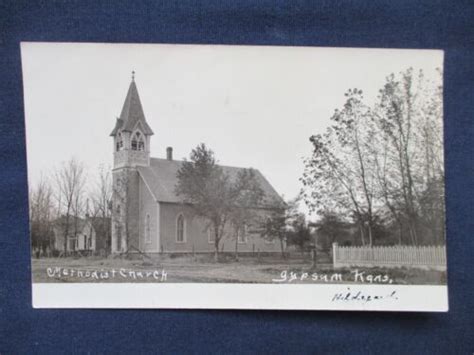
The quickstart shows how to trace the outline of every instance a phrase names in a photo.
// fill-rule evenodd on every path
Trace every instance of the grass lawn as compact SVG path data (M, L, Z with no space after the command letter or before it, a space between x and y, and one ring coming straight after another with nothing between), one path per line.
M446 284L446 273L441 271L400 268L396 269L376 268L333 269L328 257L323 256L319 258L316 267L312 267L311 260L298 256L293 256L285 260L278 256L266 256L258 260L254 257L240 257L238 262L229 257L226 261L217 263L213 261L213 257L200 255L194 258L190 256L133 259L88 257L76 258L52 258L32 259L32 274L33 282L39 283L50 282L120 282L124 283L153 282L181 283L185 282L206 283L327 283L424 284Z

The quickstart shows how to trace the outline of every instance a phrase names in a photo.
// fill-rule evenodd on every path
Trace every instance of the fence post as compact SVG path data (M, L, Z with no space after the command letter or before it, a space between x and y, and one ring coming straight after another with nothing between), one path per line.
M316 266L316 248L312 248L311 251L312 267L313 268L317 267Z
M336 268L337 266L337 253L338 243L333 243L332 247L333 251L332 249L333 255L333 267Z

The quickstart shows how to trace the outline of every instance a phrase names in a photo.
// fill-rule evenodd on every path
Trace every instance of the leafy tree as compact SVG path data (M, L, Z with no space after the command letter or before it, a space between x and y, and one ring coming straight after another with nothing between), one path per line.
M290 222L290 226L287 238L288 245L292 245L296 247L301 251L303 251L307 249L313 241L306 219L305 215L302 213L298 213L294 219Z
M291 236L293 226L297 224L297 220L300 215L298 211L298 207L299 197L287 202L285 205L278 209L273 210L272 212L264 217L260 224L261 226L260 233L263 238L272 241L276 240L279 242L281 251L282 258L286 258L285 251L286 245Z
M317 225L317 232L322 235L326 236L329 246L338 241L338 238L347 234L347 223L344 222L338 214L328 210L321 212L321 218Z
M419 244L420 240L419 232L423 225L432 225L426 198L422 202L422 196L440 181L444 181L442 134L442 86L438 81L441 77L428 81L421 70L416 75L410 67L398 76L392 75L387 77L385 85L380 91L379 101L373 111L373 117L379 133L379 150L384 154L374 154L374 158L382 173L379 177L380 192L384 197L385 203L399 227L400 233L400 244L402 231L405 225L412 244ZM431 201L436 204L444 205L444 193L440 191L438 201Z
M251 219L252 210L259 206L264 197L264 193L256 179L255 172L251 169L240 170L236 176L230 176L218 165L213 151L207 148L205 144L201 144L191 151L189 160L185 159L177 174L176 193L182 197L184 203L189 205L194 215L203 218L208 221L210 229L214 235L215 260L218 260L220 243L231 223L242 225Z
M308 206L314 211L320 212L328 209L338 211L343 214L356 216L357 222L361 228L363 244L367 238L371 246L373 242L372 231L375 214L374 188L375 172L370 154L370 146L374 131L370 118L370 110L363 102L363 94L361 89L351 89L346 92L346 102L341 110L336 110L331 119L332 124L323 135L313 135L310 139L313 146L313 156L305 161L305 170L301 180L305 188L303 195Z
M234 202L235 206L230 209L229 218L233 231L232 235L235 240L235 257L238 258L238 244L239 235L247 238L248 230L258 223L259 219L258 214L252 207L256 207L264 198L264 193L257 180L254 171L250 169L239 171L234 187L235 191L241 191L237 195Z
M377 237L384 237L384 232L397 230L399 244L408 243L415 244L444 241L444 230L439 223L444 223L444 172L442 126L442 73L433 78L427 79L422 71L416 73L410 68L397 75L393 74L388 76L374 105L370 107L364 103L361 89L351 89L346 92L346 101L342 108L336 111L331 118L331 124L324 133L311 136L310 140L313 149L311 157L305 160L305 169L301 180L303 184L303 198L312 212L332 211L345 219L353 219L359 228L362 244L372 245Z

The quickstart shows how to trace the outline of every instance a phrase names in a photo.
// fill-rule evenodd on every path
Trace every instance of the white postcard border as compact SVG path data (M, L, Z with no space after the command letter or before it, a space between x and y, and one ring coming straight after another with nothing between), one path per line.
M241 284L171 283L167 284L149 283L106 283L100 284L86 283L66 284L44 283L34 283L32 291L33 308L95 308L188 309L239 309L324 310L395 311L448 312L448 291L446 285L390 285L324 284L305 285L301 284ZM371 296L371 300L367 301L366 296Z

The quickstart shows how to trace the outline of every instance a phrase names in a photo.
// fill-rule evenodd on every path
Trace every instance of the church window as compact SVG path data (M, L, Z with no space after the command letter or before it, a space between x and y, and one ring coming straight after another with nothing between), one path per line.
M133 135L131 144L132 150L144 151L145 149L145 145L143 135L139 132L137 132Z
M207 230L208 236L208 242L212 244L214 244L215 240L215 236L214 227L210 226L209 226Z
M150 223L150 215L148 214L146 215L145 224L145 239L146 243L151 243Z
M181 213L177 218L176 223L176 241L182 243L186 242L185 241L185 224L184 217Z
M237 231L237 239L238 243L239 243L243 244L247 242L247 225L242 226L244 227L237 228L236 233Z
M121 133L120 132L117 136L116 143L116 150L119 151L123 149L123 141Z

